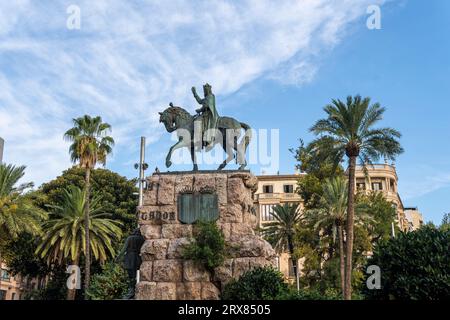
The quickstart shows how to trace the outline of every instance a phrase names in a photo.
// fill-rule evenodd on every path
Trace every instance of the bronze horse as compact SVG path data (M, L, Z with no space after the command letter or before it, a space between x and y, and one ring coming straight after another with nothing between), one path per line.
M195 152L200 151L204 148L201 137L196 141L195 137L199 134L193 131L202 125L196 126L196 123L201 123L197 121L201 116L194 116L190 114L184 109L170 104L170 107L160 113L160 122L162 122L169 133L177 130L178 141L170 148L166 158L166 166L170 167L172 163L171 160L172 153L177 149L185 147L190 149L191 158L193 163L193 170L197 172L198 168ZM230 117L219 117L216 134L216 138L213 145L207 146L206 151L211 150L218 142L227 154L227 158L219 165L218 170L222 170L234 157L240 165L239 170L244 170L247 163L245 157L246 151L251 139L251 130L250 126L235 119ZM242 134L241 129L245 130L244 136L238 144L238 140Z

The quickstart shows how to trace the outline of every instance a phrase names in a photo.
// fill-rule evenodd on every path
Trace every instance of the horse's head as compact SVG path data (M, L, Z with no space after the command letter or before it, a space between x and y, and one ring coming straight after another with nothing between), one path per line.
M173 132L175 129L176 131L176 124L174 118L174 113L169 110L173 107L169 107L162 112L159 112L160 117L159 122L163 123L165 127L168 132Z
M172 132L176 130L180 127L182 128L186 127L186 123L188 120L192 121L192 116L184 109L180 107L175 106L170 102L170 107L164 110L163 112L159 112L160 116L160 120L159 121L163 123L165 127L168 132Z

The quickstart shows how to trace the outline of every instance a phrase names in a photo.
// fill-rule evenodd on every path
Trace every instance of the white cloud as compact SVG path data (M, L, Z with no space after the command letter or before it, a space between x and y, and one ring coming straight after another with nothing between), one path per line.
M218 95L229 95L258 77L268 77L286 84L301 85L312 80L318 71L317 58L342 40L350 23L365 15L366 5L385 1L361 0L322 0L286 1L253 0L236 2L230 1L202 1L138 2L113 0L79 1L24 1L3 1L0 5L0 135L6 139L5 160L30 166L27 177L39 183L53 177L68 165L67 145L62 139L62 134L70 125L71 118L87 113L100 115L113 126L113 134L117 143L114 161L129 162L130 143L143 134L152 142L157 141L162 133L157 113L172 101L193 110L195 106L189 88L209 81ZM81 30L66 30L67 8L72 3L81 7Z

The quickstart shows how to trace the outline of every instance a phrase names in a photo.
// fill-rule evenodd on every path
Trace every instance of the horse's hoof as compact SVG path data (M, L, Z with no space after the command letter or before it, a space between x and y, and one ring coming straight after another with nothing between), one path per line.
M172 164L173 163L169 160L166 160L166 167L169 168Z
M222 170L225 166L224 165L220 165L217 170Z
M198 167L196 164L193 168L193 171L198 171Z

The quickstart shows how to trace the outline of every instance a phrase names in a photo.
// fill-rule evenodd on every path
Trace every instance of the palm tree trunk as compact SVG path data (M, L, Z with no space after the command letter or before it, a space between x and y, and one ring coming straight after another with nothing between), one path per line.
M345 259L344 254L345 256L344 249L343 229L341 224L338 225L339 246L340 266L340 270L341 290L342 294L344 299L345 299L344 293L345 289Z
M288 242L289 252L291 257L293 270L296 281L296 286L298 290L299 286L299 280L297 272L298 272L297 267L297 259L295 259L293 258L294 254L294 248L292 238L291 236L288 236Z
M354 211L355 184L356 156L352 155L349 158L349 172L348 195L347 220L346 241L346 256L345 273L345 277L344 298L347 300L351 300L352 288L351 289L352 271L352 263L353 243Z
M75 300L76 294L76 289L68 289L67 292L66 300ZM79 257L78 257L71 263L74 265L78 266L79 262Z
M90 234L89 229L90 219L89 215L90 209L90 176L91 170L88 166L85 173L85 206L84 210L85 220L85 245L86 249L85 256L85 273L84 286L85 292L89 288L90 278L90 267L91 263L90 248Z
M2 269L2 259L1 250L0 252L0 287L1 289L2 275L1 273Z

